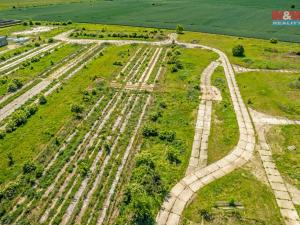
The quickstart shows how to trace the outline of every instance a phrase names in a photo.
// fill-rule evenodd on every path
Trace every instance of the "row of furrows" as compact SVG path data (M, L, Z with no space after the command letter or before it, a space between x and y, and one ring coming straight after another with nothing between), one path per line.
M146 82L148 84L155 84L158 79L158 77L161 73L161 71L166 61L167 56L167 52L168 52L167 48L162 48L161 52L158 57L156 65L153 70Z
M133 73L134 71L138 70L138 65L139 67L142 56L146 53L145 52L146 47L144 45L143 47L139 47L134 54L122 69L115 79L116 79L115 82L119 82L120 81L122 82L127 80L128 78L129 80L129 75Z
M143 67L147 59L148 58L152 48L148 47L146 48L145 48L141 55L135 63L130 71L129 71L127 76L125 76L124 82L128 82L133 83L133 82L139 72L140 73L143 69Z
M77 224L81 222L84 224L101 224L104 220L106 211L109 207L108 203L112 197L127 159L133 146L137 133L147 106L150 102L150 97L146 98L144 94L128 94L123 91L118 91L112 98L103 109L101 114L84 136L80 142L76 142L77 144L69 158L65 160L66 163L58 170L56 175L52 175L53 180L49 183L42 182L36 186L38 193L34 199L28 199L20 204L27 209L22 211L17 220L26 219L36 222L40 224ZM78 132L76 129L66 140L59 151L52 159L46 168L45 177L47 177L47 171L55 169L56 165L60 160L60 154L66 150ZM132 68L138 65L137 72L143 68L132 60L123 71L130 67ZM82 164L77 162L83 162L89 172L87 176L82 176ZM127 76L130 78L135 75L129 71ZM135 55L137 55L142 50L138 50ZM92 109L89 114L85 119L92 114ZM98 209L103 209L100 214ZM103 101L99 98L99 102ZM130 125L130 129L126 128ZM135 123L137 124L134 130Z
M2 64L7 64L11 62L21 58L33 52L43 48L47 46L48 46L48 44L44 44L38 47L35 47L27 51L22 52L22 53L15 56L9 58L4 61L0 62L0 66L4 65Z
M76 164L74 164L73 169L72 175L68 176L60 190L65 193L60 196L64 198L60 206L56 205L53 209L53 213L50 212L50 218L49 224L52 224L55 219L60 220L62 216L68 209L72 211L72 205L76 203L76 198L80 197L81 194L90 177L85 178L80 175L80 171L76 170ZM105 140L100 137L100 132L99 131L97 138L97 142L92 141L95 140L92 136L91 141L87 146L90 150L87 154L82 154L79 160L85 160L89 168L91 174L103 159L103 152L101 146ZM112 131L113 124L117 122L117 115L121 112L121 108L124 107L122 111L127 109L129 102L125 103L128 100L127 97L121 102L117 100L115 106L119 106L111 117L110 121L106 121L101 124L106 125L105 129L107 129L108 137L114 138ZM44 223L48 218L44 216L44 214L39 223ZM97 129L102 132L104 132L104 126L98 126L102 129ZM75 182L68 182L69 178L73 179ZM68 202L68 199L73 199L73 202ZM46 204L47 210L51 209ZM71 207L70 209L66 207ZM94 142L93 145L91 142ZM77 160L74 162L77 163ZM67 187L68 185L69 189Z
M18 212L18 210L14 213L20 214L16 221L20 220L23 216L28 217L23 213L27 214L29 210L30 211L34 209L38 201L45 196L46 191L48 195L57 183L59 178L63 178L63 173L68 169L67 166L68 162L75 161L79 153L76 152L79 146L83 146L88 140L88 139L102 119L115 99L116 93L113 98L109 100L108 96L103 96L97 101L95 105L88 113L84 119L72 133L67 137L65 141L58 150L58 152L51 158L46 167L41 181L34 186L38 193L39 198L32 199L28 198L20 204L20 201L17 203L22 210L22 206L26 207L26 209Z
M28 57L27 55L23 56L24 58L25 59L26 57L26 60L23 61L22 57L18 60L22 61L15 66L4 71L6 72L0 75L2 76L0 77L5 76L12 74L14 72L18 71L20 68L21 63L26 63L32 61L30 60L36 56L39 56L37 57L42 58L50 54L56 50L57 50L65 46L66 44L63 43L63 44L56 45L58 46L54 48L52 47L48 50L44 51L40 54L34 55L33 57L27 58ZM50 47L45 48L47 49ZM7 65L7 63L4 64Z
M47 161L45 170L43 175L45 175L55 161L57 157L63 153L65 149L68 145L76 136L78 132L78 127L83 124L83 122L87 120L97 109L98 111L98 107L102 101L103 97L105 100L105 96L102 96L96 103L88 113L84 119L82 121L75 130L74 132L67 137L66 138L62 146L50 161ZM17 202L13 205L20 205L20 203L24 202L23 198L18 198L17 196ZM72 71L71 74L74 74L74 71ZM14 213L14 210L12 210L11 213ZM28 203L27 201L26 203ZM38 156L37 157L38 159Z
M146 54L144 56L141 61L139 66L140 66L138 71L136 71L131 78L131 79L128 80L128 83L133 84L131 83L136 83L140 80L139 79L144 75L142 74L146 72L149 62L150 63L151 58L154 54L155 52L155 48L151 47L148 47Z
M143 105L143 96L136 98L132 107L131 112L127 115L125 119L125 123L123 124L118 137L112 145L109 155L105 159L94 181L90 182L90 188L86 190L85 195L81 200L77 207L73 212L73 218L69 224L79 224L77 223L86 224L90 223L85 218L92 218L93 215L99 211L98 208L102 206L103 202L103 198L108 195L107 191L111 181L114 177L116 166L120 163L120 158L124 153L124 148L127 141L130 137L135 123L134 122L138 116L140 109L141 105ZM96 199L96 202L90 204L90 199ZM86 212L88 208L90 212ZM98 217L94 216L94 220ZM92 209L93 205L96 208ZM66 222L61 224L67 224Z

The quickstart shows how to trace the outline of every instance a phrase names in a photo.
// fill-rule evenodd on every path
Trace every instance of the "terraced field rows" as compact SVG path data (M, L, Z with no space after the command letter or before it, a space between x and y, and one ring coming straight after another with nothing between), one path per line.
M150 103L151 99L150 95L140 92L142 83L146 83L153 71L162 52L162 48L146 48L142 53L142 48L138 48L136 52L122 70L124 77L123 86L112 97L108 102L108 96L101 96L96 103L85 117L81 123L82 124L92 115L96 114L95 109L102 105L103 107L100 114L83 136L81 141L75 146L69 146L78 135L80 128L77 128L67 136L65 141L49 161L43 173L43 177L47 177L61 159L62 152L66 151L71 147L73 152L69 157L55 176L51 175L53 180L48 185L42 181L35 184L35 188L38 194L36 198L32 199L24 197L18 199L17 203L19 207L14 207L13 214L18 215L13 224L26 220L35 221L40 224L102 224L105 220L112 201L122 173L128 158L135 151L131 151L135 148L138 133L142 124L143 118ZM132 80L139 81L134 92L128 91L124 88L127 80ZM71 67L79 63L76 59L67 64ZM69 77L85 64L83 64L71 72L65 79ZM95 46L88 51L91 52L95 51L99 47ZM62 73L61 67L56 74ZM49 77L56 77L53 74ZM106 106L102 104L106 101ZM138 56L139 60L135 61ZM162 70L157 69L157 72Z
M100 47L98 45L94 45L82 54L78 56L74 59L68 63L61 67L55 71L45 79L23 94L8 104L3 107L0 111L0 122L12 113L18 108L22 105L28 100L40 93L48 87L52 82L66 74L72 70L74 70L65 78L68 79L71 77L81 69L84 67L85 63L94 56L95 52L99 51ZM79 63L82 63L79 67ZM81 62L84 61L84 63Z

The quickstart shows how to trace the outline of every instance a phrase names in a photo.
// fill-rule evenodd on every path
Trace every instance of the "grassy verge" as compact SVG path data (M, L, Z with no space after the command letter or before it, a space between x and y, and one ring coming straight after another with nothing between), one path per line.
M115 60L119 60L126 56L118 54L121 52L131 48L130 46L114 47L113 45L104 51L104 56L96 59L73 77L56 92L47 98L47 104L40 107L38 111L34 116L30 118L24 126L18 128L15 132L6 135L4 139L0 140L0 157L1 159L0 168L2 172L0 178L1 184L16 177L21 171L24 162L34 159L47 144L64 125L74 119L69 107L75 103L79 103L83 102L83 94L85 90L89 90L94 87L99 80L96 78L109 78L113 70L118 68L112 69L112 65ZM12 155L14 163L12 166L8 166L7 156L8 154Z
M139 219L134 217L144 216L146 221L153 221L164 197L174 184L183 176L188 163L193 139L195 122L200 92L198 87L202 70L213 60L218 57L210 52L201 50L181 49L179 47L180 54L178 58L184 67L177 72L171 72L173 66L168 64L168 69L166 73L159 82L159 86L154 94L154 99L146 117L146 121L142 132L144 137L142 141L141 152L135 157L136 163L133 169L130 181L125 191L125 196L120 208L121 212L117 222L119 224L123 224L129 221L133 222ZM148 211L137 212L144 209ZM137 204L141 204L137 210ZM130 200L127 199L130 195Z
M213 34L190 32L185 32L185 34L179 36L179 40L190 42L200 42L198 43L218 48L222 50L227 54L230 59L232 63L252 68L280 69L281 68L300 68L300 57L293 53L300 51L299 44L286 42L279 42L276 44L272 44L269 40L265 40L250 38L242 38L231 36ZM239 44L243 45L245 49L245 57L234 57L232 54L232 48Z
M268 142L271 146L273 153L273 158L275 161L278 169L288 182L300 188L300 170L299 166L300 162L300 126L294 125L287 125L289 126L274 127L268 132L267 137ZM296 146L296 150L292 151L287 150L288 146Z
M228 224L233 225L248 225L252 224L259 225L265 224L272 225L279 225L284 224L280 215L279 210L277 207L275 199L270 188L256 179L251 173L244 169L240 169L206 186L198 192L197 196L184 212L184 220L185 224L189 224L189 221L195 222L200 224L202 221L202 217L204 217L204 224L209 225L209 224L214 225ZM232 207L229 209L223 209L215 207L217 201L234 202L238 202L243 205L244 209L239 209Z
M237 75L236 78L239 85L242 96L246 104L250 107L262 112L267 113L271 115L278 116L283 116L292 119L300 119L300 79L299 81L300 75L298 74L274 73L258 72L254 72L252 73L245 73Z
M216 86L221 92L222 97L222 101L218 102L213 102L211 129L211 133L209 137L208 148L208 163L214 162L222 158L228 154L233 148L237 143L239 135L239 131L237 122L230 95L223 69L221 66L215 72L212 77L212 85Z

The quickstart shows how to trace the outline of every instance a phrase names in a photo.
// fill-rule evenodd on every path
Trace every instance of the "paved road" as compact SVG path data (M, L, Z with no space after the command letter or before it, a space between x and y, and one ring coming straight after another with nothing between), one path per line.
M221 51L217 49L201 45L181 43L177 43L188 48L201 48L210 50L215 52L220 56L220 60L224 69L231 97L239 126L240 137L238 144L226 157L204 168L196 169L185 177L173 187L168 197L165 201L157 217L157 225L175 225L180 223L181 216L185 208L191 200L201 188L240 167L246 163L252 156L254 150L255 144L254 128L251 122L250 116L240 94L232 67L226 55Z

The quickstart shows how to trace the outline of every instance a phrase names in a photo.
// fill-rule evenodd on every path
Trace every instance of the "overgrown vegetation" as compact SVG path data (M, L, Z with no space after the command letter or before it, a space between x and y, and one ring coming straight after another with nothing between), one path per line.
M219 102L215 101L213 103L211 125L211 132L209 137L208 148L208 163L214 162L222 158L228 154L234 147L237 143L239 136L239 131L237 122L227 83L224 73L223 68L219 67L212 76L212 84L220 90L223 99Z

